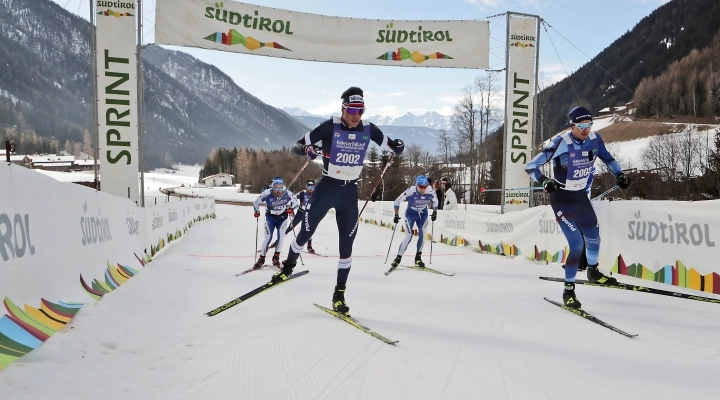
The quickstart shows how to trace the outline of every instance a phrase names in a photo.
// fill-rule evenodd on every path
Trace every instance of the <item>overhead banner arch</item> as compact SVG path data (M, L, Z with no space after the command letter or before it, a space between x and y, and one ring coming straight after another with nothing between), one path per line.
M204 0L157 0L155 28L156 43L300 60L372 65L414 67L487 69L489 65L489 22L477 20L421 21L355 19L289 11L233 1L215 2Z

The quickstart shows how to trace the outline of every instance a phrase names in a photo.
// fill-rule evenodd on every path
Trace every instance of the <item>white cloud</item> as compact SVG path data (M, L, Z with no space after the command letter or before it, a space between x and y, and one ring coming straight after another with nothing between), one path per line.
M442 96L444 97L439 97L438 100L445 103L455 104L459 102L462 98L462 96Z
M331 102L324 106L308 110L311 114L322 115L331 115L329 114L339 115L342 104L341 100L337 100Z
M386 106L384 107L377 108L373 107L372 109L373 113L377 115L386 116L394 118L401 116L401 115L405 114L405 112L395 106Z
M370 99L374 97L378 98L401 97L406 95L408 93L404 92L397 92L381 93L369 92L365 92L365 97Z
M484 7L497 7L499 4L499 2L494 0L465 0L466 2L471 4L480 6L481 9L484 9Z
M454 112L453 108L448 106L446 107L444 107L438 111L438 113L444 116L449 116L453 114Z

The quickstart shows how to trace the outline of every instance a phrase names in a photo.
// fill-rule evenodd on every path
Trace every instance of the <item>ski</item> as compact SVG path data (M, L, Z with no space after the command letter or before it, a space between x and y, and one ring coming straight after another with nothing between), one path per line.
M617 285L610 285L595 283L585 280L576 280L575 283L590 286L603 287L607 288L628 290L632 291L666 296L694 300L704 302L720 304L720 299L714 299L712 298L677 292L653 288L637 285L628 284L619 282ZM549 281L560 282L564 282L564 278L545 277L541 276L540 279Z
M305 250L302 252L309 254L322 257L330 257L326 255L319 254L313 251L314 252L310 252L306 250Z
M397 266L392 266L388 271L384 273L386 276L390 274Z
M328 308L321 306L317 304L313 304L318 308L344 321L366 333L379 340L391 345L394 345L400 341L397 340L393 341L373 331L369 328L362 325L360 322L348 315L340 313Z
M585 319L593 322L606 328L616 332L627 337L633 338L639 335L635 334L631 334L621 330L597 318L591 314L581 309L583 308L577 309L571 308L564 305L558 302L551 300L547 298L543 298L548 302Z
M288 281L306 274L310 271L306 270L305 271L301 271L291 275L284 281L277 284L273 284L269 282L255 289L212 310L204 314L209 317L214 316L236 305L241 303L262 292L266 290L277 286Z
M282 268L275 267L277 266L268 265L264 265L258 268L254 267L252 267L249 269L235 274L236 277L246 274L253 271L259 270L263 268L268 268L273 269L278 271Z
M456 274L454 273L450 274L439 271L426 267L421 267L413 265L403 265L403 267L408 268L429 272L446 276L453 276Z

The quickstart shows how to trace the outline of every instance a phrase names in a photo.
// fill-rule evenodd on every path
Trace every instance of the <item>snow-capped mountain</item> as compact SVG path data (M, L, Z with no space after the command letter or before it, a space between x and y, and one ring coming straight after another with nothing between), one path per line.
M394 118L389 116L375 115L371 115L367 116L367 120L379 126L391 126L420 127L429 128L437 130L451 130L452 126L450 121L450 117L442 115L434 111L429 111L422 114L418 115L409 112L398 117ZM282 110L292 116L299 117L316 117L322 119L330 118L331 115L323 115L313 114L297 107L283 107Z

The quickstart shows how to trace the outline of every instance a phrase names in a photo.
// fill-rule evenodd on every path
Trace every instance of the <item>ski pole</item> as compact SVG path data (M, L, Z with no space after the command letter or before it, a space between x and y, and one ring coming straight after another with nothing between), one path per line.
M389 254L392 244L394 237L394 236L398 222L397 224L396 222L393 228L393 235L392 233L391 241L389 245L388 250L384 264L386 264L389 256Z
M602 199L605 196L610 193L619 188L619 187L620 186L616 185L612 187L599 195L591 199L593 200L593 201Z
M430 247L431 249L430 251L429 264L432 264L433 243L434 239L434 221L431 221L431 243Z
M298 178L302 172L304 170L311 160L310 158L307 158L306 162L304 163L300 169L292 179L290 183L287 186L287 188L291 187L291 186Z
M253 254L257 254L258 252L258 238L259 222L259 218L256 218L256 232L255 249L255 253Z
M380 175L377 179L368 199L367 199L359 213L358 218L358 220L366 207L376 189L385 173L391 164L392 164L393 158L395 154L391 153L389 157L388 162L384 168Z
M480 192L482 193L486 192L505 191L510 191L531 190L544 190L544 188L542 187L524 187L520 188L516 188L498 189L490 189L480 188Z

